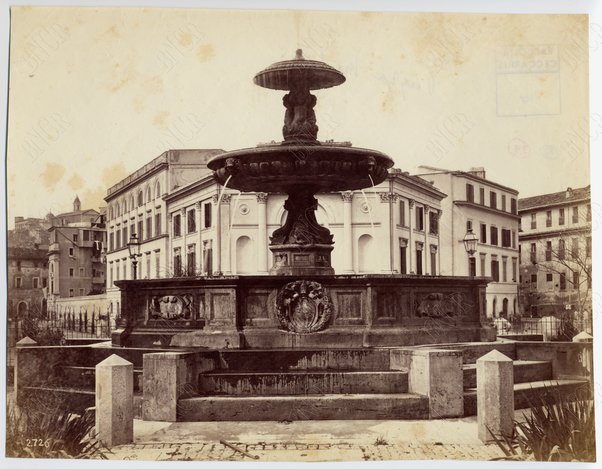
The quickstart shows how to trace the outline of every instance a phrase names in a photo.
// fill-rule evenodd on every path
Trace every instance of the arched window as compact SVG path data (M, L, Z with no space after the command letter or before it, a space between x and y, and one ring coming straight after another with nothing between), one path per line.
M507 318L508 314L508 305L509 301L508 298L504 298L502 302L502 317Z
M114 217L113 211L113 207L110 205L109 204L108 211L108 216L109 220L113 219Z
M371 272L376 270L375 259L376 261L377 257L374 251L375 250L374 241L371 235L365 234L359 237L358 244L358 272Z
M151 202L152 198L151 190L150 185L146 187L146 198L145 202Z
M235 260L236 264L236 274L246 274L253 273L257 270L256 253L253 241L247 236L240 236L236 242L236 256Z
M155 198L160 198L161 196L161 189L159 181L157 181L155 185Z
M495 297L493 298L492 307L492 317L495 318L499 317L497 309L497 297Z
M129 208L128 206L129 211L133 210L135 209L134 200L134 196L132 195L130 195L129 202Z
M121 214L121 215L125 215L127 212L127 203L125 199L122 201Z
M137 207L140 207L144 205L144 200L143 191L141 190L139 190L137 196Z

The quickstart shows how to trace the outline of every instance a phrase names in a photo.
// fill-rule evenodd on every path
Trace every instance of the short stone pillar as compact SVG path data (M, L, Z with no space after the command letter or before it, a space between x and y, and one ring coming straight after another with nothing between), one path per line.
M585 346L581 352L581 364L585 369L590 380L593 376L593 350ZM574 337L573 337L572 341L576 343L593 343L593 336L586 332L582 331Z
M129 443L133 442L133 364L115 354L96 365L95 372L96 383L95 404L95 420L97 437L108 447Z
M17 342L16 345L18 347L26 347L39 345L36 341L32 339L28 336L26 336Z
M513 360L497 350L493 350L477 360L477 408L478 436L481 441L486 442L494 441L491 432L496 436L504 435L508 436L512 435L514 412L514 389Z

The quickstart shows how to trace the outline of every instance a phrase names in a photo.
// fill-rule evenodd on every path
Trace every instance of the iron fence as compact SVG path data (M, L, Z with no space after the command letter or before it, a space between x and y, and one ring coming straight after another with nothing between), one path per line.
M73 307L58 305L48 311L45 318L41 318L38 322L38 326L51 329L61 330L66 339L81 338L110 338L111 331L115 329L115 316L109 307L105 308L100 308L95 305L90 307L86 306Z
M581 332L586 332L593 336L593 325L591 319L580 319L568 316L548 316L540 318L523 317L517 316L509 319L501 318L493 320L493 325L497 330L497 335L542 335L544 341L571 341L574 336Z

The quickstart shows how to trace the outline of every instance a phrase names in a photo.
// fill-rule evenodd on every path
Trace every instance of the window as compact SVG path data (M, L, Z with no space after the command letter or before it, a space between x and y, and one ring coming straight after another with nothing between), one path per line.
M531 216L531 229L536 229L537 225L536 220L536 213L532 213Z
M484 244L487 242L487 225L483 223L481 223L480 226L480 242Z
M83 233L83 241L89 241L90 239L90 231L88 230L84 230Z
M490 207L496 209L497 207L497 195L495 192L491 191L490 194Z
M15 280L15 288L22 288L22 277L16 277Z
M476 276L476 258L472 257L470 257L469 260L469 276L473 277Z
M546 276L546 281L548 282L552 282L553 280L553 274L551 273L547 273Z
M174 271L174 275L179 277L182 273L181 251L181 249L179 248L174 248L174 255L173 259Z
M437 254L436 249L432 248L431 247L430 256L430 274L432 275L436 275L436 258Z
M502 242L502 247L511 247L512 242L511 239L511 231L507 229L503 229L501 230Z
M574 206L572 210L572 223L574 224L578 223L579 219L579 217L578 206Z
M187 250L187 275L190 276L194 276L196 271L196 245L192 244L193 245L188 245Z
M109 268L109 275L108 282L109 286L112 286L113 284L113 276L114 268L112 264L111 264Z
M506 211L506 195L502 194L501 197L501 209L502 211Z
M119 261L116 262L115 273L115 280L118 281L119 281L120 277L120 274Z
M580 280L580 275L579 271L573 271L573 289L576 290L579 288Z
M79 288L79 296L84 296L85 292L86 291L82 288Z
M422 207L416 207L416 229L420 231L424 231L424 208Z
M552 243L551 241L547 241L546 243L545 258L546 261L551 261L552 259Z
M400 201L400 225L403 227L407 226L406 225L405 206L405 201L401 200Z
M138 240L139 242L143 241L144 237L144 233L143 226L144 225L142 220L139 220L138 223Z
M564 208L560 208L559 211L559 217L558 221L559 225L564 225L565 223L565 212Z
M187 212L187 231L188 233L192 233L196 232L196 209L192 209Z
M531 284L537 284L537 274L531 274Z
M466 231L472 231L473 227L472 220L467 220L466 223Z
M517 278L516 277L517 270L518 260L517 258L512 258L512 282L516 282Z
M69 277L74 277L74 270L73 268L69 268Z
M513 214L517 214L517 202L515 198L511 198L510 200L511 206L511 213Z
M79 238L78 234L74 233L72 236L73 242L77 243L79 239Z
M114 233L112 232L110 233L109 234L109 251L113 251L114 249Z
M22 266L21 261L17 261L16 263L17 267L17 270L20 271L21 271Z
M566 290L566 274L564 273L560 273L559 286L560 290Z
M482 187L480 187L479 191L480 203L481 205L485 205L485 189Z
M403 274L407 274L407 241L405 240L400 240L400 273Z
M160 253L157 251L155 251L155 276L156 278L160 278Z
M471 184L466 183L466 200L469 202L474 202L474 186Z
M151 278L151 258L150 253L147 253L146 256L146 278Z
M507 282L507 259L508 258L504 257L502 259L502 280L503 282Z
M429 233L435 235L439 234L438 233L438 212L432 211L432 209L429 213Z
M155 216L155 236L158 236L162 234L161 225L161 215L160 213L156 213Z
M74 289L69 289L69 297L74 297Z
M155 186L155 198L159 198L161 195L161 190L159 181L158 180Z
M212 225L212 210L211 203L206 203L203 205L204 215L204 227L209 229Z
M416 271L417 275L421 275L423 274L422 261L422 249L417 247L416 252Z
M123 279L126 280L127 278L127 264L126 259L123 259L122 267Z
M152 218L149 214L146 219L146 233L147 239L153 238L152 237Z
M84 277L85 275L85 269L82 267L80 267L79 270L79 275L80 277Z
M150 186L147 186L146 191L146 202L150 202L152 199L151 191Z
M572 244L571 251L571 255L573 259L577 259L579 255L579 242L578 238L572 238Z
M552 225L552 212L553 211L549 210L547 211L546 212L546 227L551 227Z
M128 236L127 238L128 231L127 226L124 226L122 230L122 243L123 247L126 247L128 242Z
M491 276L494 282L499 282L499 262L496 258L491 261Z
M481 276L486 276L486 254L481 254L480 257L480 272Z
M491 245L497 246L498 244L498 228L494 226L491 226L490 229L490 241Z
M586 257L591 257L592 251L592 240L591 236L587 236L589 237L586 237Z
M516 249L516 233L513 229L511 232L511 247L514 249Z
M173 233L174 237L181 236L181 218L180 214L177 214L173 216Z
M535 243L531 243L530 246L530 259L532 263L536 263L537 260L536 255L537 252Z
M144 205L143 193L142 190L139 190L137 194L137 206L140 207Z
M557 256L559 260L564 260L565 258L565 240L563 239L559 239L558 244L558 254Z
M74 248L72 247L71 246L68 250L68 252L70 257L74 257Z

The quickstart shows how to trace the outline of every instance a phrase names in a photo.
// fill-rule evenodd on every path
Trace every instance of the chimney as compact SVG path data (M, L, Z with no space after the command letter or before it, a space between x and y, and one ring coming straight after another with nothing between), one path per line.
M568 199L572 197L572 195L573 189L571 187L567 187L566 192L566 198Z
M486 179L486 172L484 167L472 167L468 172L474 175L475 176L485 179Z

